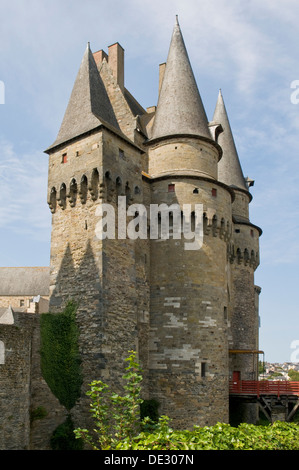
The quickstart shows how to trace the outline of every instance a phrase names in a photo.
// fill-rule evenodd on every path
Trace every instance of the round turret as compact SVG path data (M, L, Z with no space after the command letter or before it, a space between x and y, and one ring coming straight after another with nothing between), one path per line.
M176 24L170 48L159 99L151 138L147 143L149 158L149 171L151 178L151 207L161 207L159 229L163 229L163 218L167 212L169 227L168 237L151 238L150 313L151 336L149 356L150 378L150 396L157 399L160 404L160 412L172 416L175 427L184 428L189 427L191 423L201 425L216 423L220 419L228 422L228 359L227 318L229 303L227 276L229 262L227 254L232 228L232 205L233 191L217 180L217 166L222 153L219 145L211 138L206 117L195 82L178 24ZM192 95L190 113L185 112L186 106L185 97L187 91Z

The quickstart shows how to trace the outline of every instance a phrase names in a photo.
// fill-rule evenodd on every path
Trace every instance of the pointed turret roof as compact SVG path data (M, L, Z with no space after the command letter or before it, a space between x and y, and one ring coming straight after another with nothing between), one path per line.
M158 101L151 139L181 134L189 134L202 136L206 138L211 138L208 127L208 121L191 66L177 17L174 28L167 59L165 71Z
M220 89L213 118L213 122L221 124L223 132L219 134L218 143L221 147L223 151L222 159L218 162L218 180L230 186L248 191L241 166L231 128L223 98L221 90Z
M88 42L73 88L65 114L56 140L48 150L94 129L102 124L119 129L117 121L103 82L101 78Z

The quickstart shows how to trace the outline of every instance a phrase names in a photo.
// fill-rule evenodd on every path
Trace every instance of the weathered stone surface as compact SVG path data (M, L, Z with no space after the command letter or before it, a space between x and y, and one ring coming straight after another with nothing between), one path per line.
M144 372L143 399L154 398L160 403L159 412L170 416L174 427L183 428L229 421L229 381L237 370L245 380L257 378L257 357L250 352L258 349L258 289L254 284L254 272L259 263L259 237L262 232L249 221L250 193L244 188L237 188L221 179L218 172L223 150L208 128L205 113L201 107L181 126L173 93L173 73L178 72L182 83L185 72L195 94L199 92L194 86L184 46L176 23L168 73L166 65L159 103L159 118L155 107L144 110L124 87L123 50L117 43L110 47L108 55L102 51L96 53L94 62L88 47L67 115L67 133L60 132L59 139L49 150L48 202L52 215L50 278L50 309L52 313L60 312L70 299L78 302L76 321L79 328L79 345L83 377L81 397L70 413L76 425L88 426L90 418L89 405L85 393L91 380L98 379L105 381L117 391L121 389L124 362L129 350L135 349ZM1 407L0 424L5 431L0 438L0 449L47 449L52 432L66 418L66 411L52 394L41 376L39 350L39 315L20 314L14 324L0 325L0 351ZM188 211L188 204L194 213L199 206L202 210L202 244L198 250L189 250L184 231L179 232L181 237L173 238L174 220L182 222ZM151 207L174 205L169 238L151 237ZM114 217L115 237L99 239L100 208L107 203ZM145 207L147 213L145 238L129 237L126 230ZM41 407L47 410L46 418L29 423L29 411ZM105 109L112 110L116 121L100 119L101 96L105 96ZM101 90L89 97L81 83L88 83L88 90L93 93L95 83L101 83ZM80 123L80 98L87 119L87 123ZM255 411L247 407L242 414L253 421ZM177 52L187 68L177 67L174 59ZM121 203L130 211L122 220ZM161 116L169 120L158 128ZM195 214L191 218L191 229L194 230ZM162 222L160 218L156 223L160 230ZM241 350L247 354L236 354L235 350ZM76 123L72 129L72 117Z

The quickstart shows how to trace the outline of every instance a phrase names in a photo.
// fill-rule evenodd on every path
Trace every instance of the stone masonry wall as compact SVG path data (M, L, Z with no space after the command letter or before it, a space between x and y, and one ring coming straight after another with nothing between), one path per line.
M219 421L228 422L228 349L225 310L228 306L227 277L227 243L230 239L231 227L227 222L231 219L231 197L229 191L206 179L181 177L171 178L171 176L152 183L152 203L179 203L183 209L183 204L202 204L206 215L203 244L199 250L189 251L185 249L185 240L151 240L151 314L150 371L151 383L150 394L160 402L160 412L172 417L174 427L187 428L194 424L203 425L211 425ZM174 191L168 192L168 184L175 184ZM217 187L217 195L211 190Z
M14 325L0 325L0 340L4 347L4 353L0 365L0 450L43 450L50 449L50 437L55 428L64 421L66 414L64 409L52 393L41 375L40 362L40 331L39 324L40 316L36 314L22 313L14 313Z
M32 320L25 322L23 319L24 315L20 314L15 314L15 323L12 325L0 325L0 340L4 346L4 355L2 363L0 365L0 440L0 449L5 450L9 450L28 449L30 436L30 418L29 414L30 404L30 380L31 358L31 340L32 330L35 326L35 318L29 314L26 314L26 318Z
M91 380L101 379L111 384L117 391L121 386L121 377L124 372L124 359L129 355L128 351L141 349L146 361L146 339L142 339L139 344L138 332L142 331L141 337L146 338L149 307L148 303L146 271L144 260L149 258L148 243L144 241L109 239L100 240L97 231L98 223L102 220L96 211L102 203L107 203L117 212L118 195L122 195L129 204L142 202L142 152L104 129L97 134L92 135L50 156L49 187L59 188L62 182L66 182L66 204L61 206L58 194L58 203L52 217L50 310L54 312L62 309L68 300L72 299L78 301L77 321L80 331L79 339L84 380L81 399L72 411L73 418L81 426L85 426L90 414L85 393ZM71 191L69 183L74 177L79 185L83 174L87 177L87 192L83 201L81 195L83 191L77 185L77 192ZM62 164L60 155L67 151L69 158L68 163ZM92 179L97 169L97 179Z

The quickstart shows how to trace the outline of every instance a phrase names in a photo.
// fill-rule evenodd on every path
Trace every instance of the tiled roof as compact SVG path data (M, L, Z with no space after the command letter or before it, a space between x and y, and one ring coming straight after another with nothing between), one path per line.
M213 118L213 122L221 124L223 131L218 138L218 143L221 147L223 152L222 157L218 164L218 180L230 186L248 191L248 189L243 174L233 136L226 109L221 91L220 90Z
M49 285L50 267L0 267L0 296L35 296L40 295L45 296L49 296Z
M163 79L159 96L155 119L152 131L151 139L159 138L174 135L183 134L196 135L210 139L211 137L208 126L208 120L206 114L198 89L178 21L177 21L174 28L168 55Z
M79 71L76 78L70 98L60 129L56 140L46 151L46 152L58 146L90 131L106 123L119 131L119 126L109 99L103 82L101 78L92 53L88 44L83 57Z

